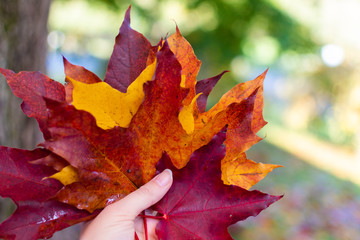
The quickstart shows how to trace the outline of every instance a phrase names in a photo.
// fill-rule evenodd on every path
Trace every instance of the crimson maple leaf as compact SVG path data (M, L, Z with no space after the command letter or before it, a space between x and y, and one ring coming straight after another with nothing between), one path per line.
M221 161L225 154L225 146L223 143L226 137L225 131L221 131L205 146L195 151L186 167L180 170L173 166L171 160L165 152L157 167L160 172L167 168L173 171L174 182L168 193L153 207L161 215L155 218L161 219L156 228L156 233L160 239L210 239L219 240L232 239L227 230L228 226L246 218L257 215L271 204L280 199L282 196L273 196L256 191L249 191L239 187L224 185L221 179Z
M36 161L50 162L54 160L54 156L49 151L42 149L38 149L31 151L2 147L0 147L0 157L1 161L0 170L0 195L3 197L9 197L16 203L17 208L12 217L0 224L0 237L7 239L30 239L47 238L57 231L80 222L86 221L94 217L97 213L91 214L86 211L80 210L72 206L50 199L61 189L62 184L53 179L43 179L56 172L52 168L40 164L36 164Z

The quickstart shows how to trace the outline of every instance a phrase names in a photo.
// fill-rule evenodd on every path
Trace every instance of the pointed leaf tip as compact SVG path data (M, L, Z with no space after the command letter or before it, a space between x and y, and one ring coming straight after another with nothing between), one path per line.
M175 21L176 29L176 33L181 35L182 36L180 31L176 22Z
M0 68L0 73L3 74L6 79L8 79L14 76L15 74L16 73L11 70L6 69L2 68Z
M64 66L67 62L68 64L68 61L63 54L62 57Z
M80 82L87 83L93 83L102 82L102 81L97 75L85 68L81 66L73 64L69 61L63 56L64 71L66 76L66 81L69 82L69 78ZM72 88L68 89L70 94L71 92L72 94Z
M130 26L131 19L131 15L130 17L131 13L131 5L129 5L128 9L126 11L124 19L124 22L128 23Z
M265 78L266 74L267 75L269 68L269 67L261 74L259 75L264 78Z
M130 26L130 13L131 5L127 10L125 14L124 20L120 28L119 33L116 38L114 48L111 56L109 62L106 72L104 81L106 82L114 88L122 92L126 92L127 88L139 75L143 71L147 65L147 61L151 47L150 42L140 33L134 30Z
M197 102L198 108L200 113L205 112L207 104L207 100L210 93L217 83L225 73L230 72L228 71L223 71L223 72L213 77L206 79L201 80L196 83L195 88L196 94L203 93L197 100Z

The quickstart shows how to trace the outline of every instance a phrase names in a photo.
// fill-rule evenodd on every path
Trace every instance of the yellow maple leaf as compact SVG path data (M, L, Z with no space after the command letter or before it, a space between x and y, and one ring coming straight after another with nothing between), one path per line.
M130 123L132 118L138 110L144 98L143 85L146 82L152 80L155 71L156 61L153 62L153 63L146 67L136 80L129 86L127 92L123 93L113 88L108 84L104 82L101 82L89 84L77 81L68 77L68 79L73 85L73 89L72 96L73 100L72 104L79 110L84 110L92 114L95 118L98 126L104 129L110 129L116 126L127 128Z

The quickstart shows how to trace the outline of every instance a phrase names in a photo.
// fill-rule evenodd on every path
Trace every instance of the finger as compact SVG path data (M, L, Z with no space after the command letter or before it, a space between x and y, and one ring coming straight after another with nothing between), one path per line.
M144 210L148 208L158 202L166 193L170 188L173 180L172 178L172 174L171 170L167 169L159 174L149 182L119 201L111 205L113 211L120 212L124 215L126 215L131 218L135 218L138 215Z

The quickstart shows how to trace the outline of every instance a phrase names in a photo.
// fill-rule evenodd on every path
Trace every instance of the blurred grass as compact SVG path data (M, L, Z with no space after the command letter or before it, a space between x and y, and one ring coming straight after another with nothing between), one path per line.
M251 217L245 221L236 224L230 227L235 239L247 239L258 240L275 239L280 240L284 239L301 240L307 239L342 240L350 240L359 239L360 233L360 187L351 182L339 179L328 173L307 163L296 157L264 141L262 141L250 149L248 153L248 157L256 161L279 164L283 165L285 168L276 169L271 173L261 182L253 188L275 195L285 194L283 198L258 215L256 218Z

